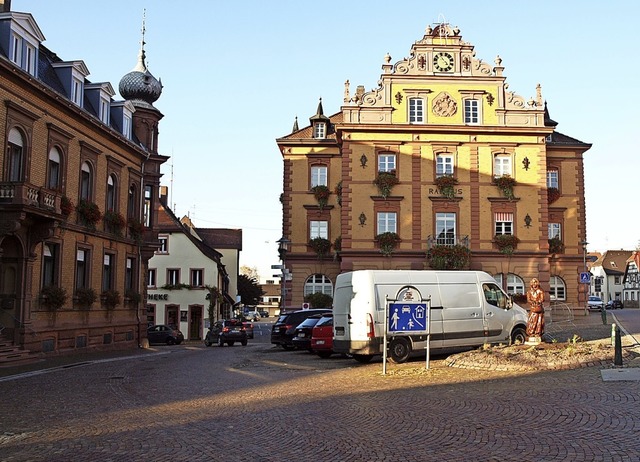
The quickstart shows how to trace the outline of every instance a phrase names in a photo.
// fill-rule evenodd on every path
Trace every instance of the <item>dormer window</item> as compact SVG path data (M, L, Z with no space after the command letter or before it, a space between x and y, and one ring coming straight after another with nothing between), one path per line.
M130 101L111 101L110 106L111 120L113 120L116 129L118 130L128 139L132 139L132 115L135 109L133 105Z
M103 123L109 125L110 111L109 112L110 107L109 100L105 98L101 98L100 105L100 118Z
M325 139L326 135L326 124L323 122L316 122L314 125L314 138L319 139Z
M72 89L71 98L72 102L77 105L82 107L83 86L83 82L76 78L73 78L72 85Z

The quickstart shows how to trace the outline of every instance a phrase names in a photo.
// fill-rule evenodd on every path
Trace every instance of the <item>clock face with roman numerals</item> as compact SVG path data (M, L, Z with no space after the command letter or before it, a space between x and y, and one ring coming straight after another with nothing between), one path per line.
M433 63L434 69L438 71L444 72L449 71L453 68L454 62L453 57L450 53L442 52L434 54Z

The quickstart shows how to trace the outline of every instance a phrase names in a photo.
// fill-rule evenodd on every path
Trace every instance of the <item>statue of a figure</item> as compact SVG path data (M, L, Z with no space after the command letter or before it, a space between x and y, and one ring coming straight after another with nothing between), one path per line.
M544 299L544 293L540 287L539 281L537 278L533 278L530 283L530 287L527 293L527 301L530 307L529 315L526 329L527 341L531 343L540 343L542 335L544 334L544 309L543 305Z

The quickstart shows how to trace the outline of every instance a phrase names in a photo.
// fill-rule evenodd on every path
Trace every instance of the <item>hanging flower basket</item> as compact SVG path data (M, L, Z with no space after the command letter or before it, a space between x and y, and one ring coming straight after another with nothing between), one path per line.
M126 225L126 221L122 214L118 212L112 211L106 211L103 217L103 221L107 228L107 230L117 235L121 235L123 229Z
M79 219L81 223L88 227L95 228L95 226L102 218L102 214L96 204L92 202L82 199L84 200L80 200L76 207L76 211Z
M563 253L564 251L564 245L560 238L556 237L555 237L548 240L549 246L549 252L550 254L554 254Z
M314 196L318 202L321 210L327 205L329 196L330 195L330 191L328 187L323 185L318 185L311 188L312 193L313 192Z
M387 198L391 193L392 188L400 182L396 176L395 171L386 171L384 172L379 172L378 175L374 181L374 183L378 188L382 197Z
M342 250L341 248L341 244L342 240L341 236L338 236L334 241L333 246L335 251L338 252Z
M329 252L331 248L331 242L327 239L321 237L317 237L312 239L308 242L309 247L310 247L315 251L319 258L326 256Z
M515 197L513 191L513 189L516 184L515 179L508 175L504 175L499 177L494 177L493 182L498 188L505 197L509 199L514 199Z
M521 241L516 236L503 234L501 235L496 235L493 241L496 245L501 253L508 254L512 254L517 245Z
M435 184L441 195L442 195L448 198L453 198L455 195L455 187L458 183L458 180L452 175L443 175L435 178Z
M550 204L556 201L560 198L561 195L559 189L554 187L551 187L547 189L547 194L548 204Z
M396 248L400 241L398 234L393 232L387 232L376 235L375 239L378 243L382 253L387 256L391 255Z
M60 206L62 215L66 218L72 213L75 207L73 203L68 197L64 196L61 199L61 201Z
M431 268L437 270L459 270L463 268L468 267L471 253L467 247L458 244L456 245L435 245L427 251L427 260Z

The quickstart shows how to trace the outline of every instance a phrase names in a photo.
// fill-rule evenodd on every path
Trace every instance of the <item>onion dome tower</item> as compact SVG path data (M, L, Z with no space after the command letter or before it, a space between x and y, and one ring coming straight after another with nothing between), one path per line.
M145 21L143 16L141 47L138 56L138 61L135 67L128 73L122 77L119 83L119 91L122 98L131 102L135 108L133 116L133 133L137 142L152 153L157 155L158 135L158 123L163 117L162 113L152 105L161 95L163 86L160 80L156 79L148 70L145 62L146 56L144 48Z

